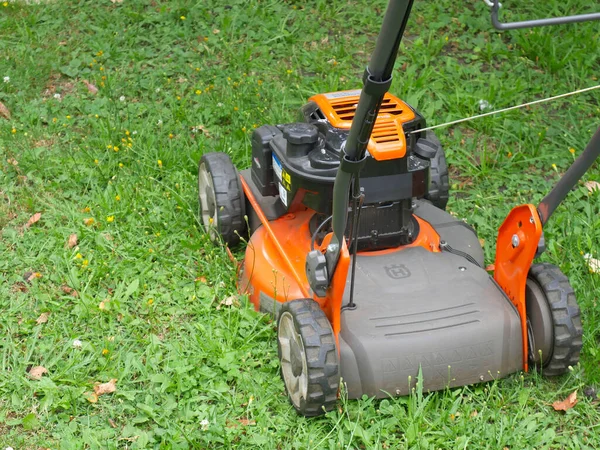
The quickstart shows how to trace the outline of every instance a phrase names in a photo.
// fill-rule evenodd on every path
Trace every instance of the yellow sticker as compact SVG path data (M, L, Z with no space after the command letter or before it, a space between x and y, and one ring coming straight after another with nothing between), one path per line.
M283 168L282 173L282 183L286 190L290 191L291 189L291 176Z

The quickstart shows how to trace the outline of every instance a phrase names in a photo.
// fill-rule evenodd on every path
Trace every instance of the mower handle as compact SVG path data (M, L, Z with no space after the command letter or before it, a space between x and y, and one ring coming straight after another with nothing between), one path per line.
M555 210L568 194L570 190L574 188L583 175L585 174L600 155L600 125L580 156L576 160L562 177L552 190L547 194L538 206L538 212L543 226Z

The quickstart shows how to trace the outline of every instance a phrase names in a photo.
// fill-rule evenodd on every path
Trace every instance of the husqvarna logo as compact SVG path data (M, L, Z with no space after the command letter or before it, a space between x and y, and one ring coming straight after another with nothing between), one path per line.
M399 264L392 264L394 265L384 266L384 268L388 276L393 279L398 279L407 278L411 276L411 272L409 270L405 265Z

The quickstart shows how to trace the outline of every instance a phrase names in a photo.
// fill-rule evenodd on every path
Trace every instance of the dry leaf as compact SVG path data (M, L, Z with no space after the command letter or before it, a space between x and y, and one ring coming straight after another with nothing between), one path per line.
M115 392L116 390L116 385L117 379L111 379L109 382L100 384L94 386L94 393L98 396Z
M78 242L78 238L77 234L71 234L68 239L66 245L67 248L72 248L76 246Z
M236 422L234 422L228 421L226 425L227 428L236 428L241 425L242 426L252 426L256 424L256 421L253 419L249 419L244 417L244 418L237 419Z
M577 403L577 390L568 395L565 400L561 401L555 401L552 405L553 409L557 411L566 411L574 407Z
M91 392L87 392L83 394L86 399L87 400L91 403L96 403L98 402L98 398L97 394Z
M584 183L584 185L590 192L594 192L596 190L600 190L600 183L596 181L588 181Z
M89 92L94 95L98 93L98 89L95 85L91 83L87 80L83 80L83 82L86 86Z
M495 264L491 264L487 266L486 266L485 270L491 272L495 271Z
M237 298L237 296L233 295L235 296L230 296L226 298L220 302L216 309L220 310L222 306L236 306L236 307L240 306L240 304Z
M206 277L202 276L200 277L196 277L194 281L199 282L206 284L207 282L207 281Z
M479 238L479 242L482 248L483 247L485 246L485 239L481 238Z
M36 366L31 368L28 374L31 379L36 380L40 380L44 374L48 373L48 371L45 367L41 366Z
M39 221L41 217L41 213L38 212L31 216L27 222L24 227L27 228L31 227L34 224Z
M600 273L600 260L592 257L590 254L586 254L583 256L586 261L587 262L591 272L596 273Z
M232 263L237 264L237 261L229 248L230 247L225 247L227 254L229 258Z
M113 428L117 428L117 426L115 422L110 418L108 418L108 421L111 427Z
M42 277L41 273L37 272L26 272L23 276L23 278L25 281L30 282L37 278L41 278Z
M18 164L19 164L17 160L13 158L9 158L8 157L7 162L10 164L14 166L18 166Z
M37 324L40 325L44 323L47 323L50 313L46 312L45 312L41 314L36 321Z
M66 285L62 285L61 288L64 294L70 295L74 297L78 297L78 292L74 289Z
M124 1L122 0L112 0L110 1L114 4L120 4Z
M0 103L0 117L2 117L8 120L9 119L11 118L11 114L7 107L1 102Z

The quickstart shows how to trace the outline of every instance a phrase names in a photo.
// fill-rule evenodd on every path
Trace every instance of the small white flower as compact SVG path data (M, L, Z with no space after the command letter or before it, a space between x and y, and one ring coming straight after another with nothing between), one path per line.
M220 102L218 103L217 104L218 107L223 107L223 103Z
M59 93L55 93L53 97L56 99L61 99L61 94Z
M137 133L138 132L134 130L132 133L132 135L136 135Z
M157 125L160 126L163 124L162 118L161 120L160 118L157 122Z
M4 83L8 83L10 82L10 78L9 76L5 76L3 79Z
M123 102L125 101L125 96L120 96L119 99L122 103Z
M6 450L15 450L11 447L9 446L4 449Z
M72 344L73 348L79 349L82 348L82 341L78 339L75 339Z
M209 421L207 419L203 419L200 423L202 430L207 430L209 425Z
M161 89L160 88L156 88L155 92L158 93L159 93Z
M492 105L487 101L483 99L480 99L478 103L479 105L480 110L483 111L487 109L491 109L492 107Z

